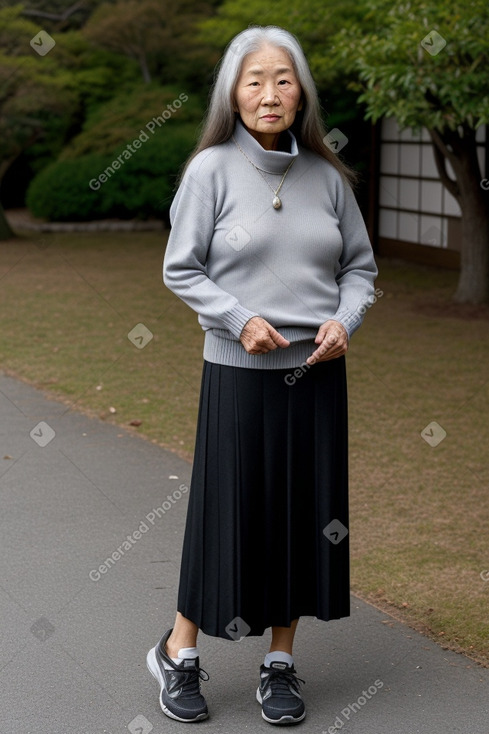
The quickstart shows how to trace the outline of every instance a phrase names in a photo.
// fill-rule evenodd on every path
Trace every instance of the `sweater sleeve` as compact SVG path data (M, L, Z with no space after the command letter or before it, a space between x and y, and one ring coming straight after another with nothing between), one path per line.
M172 226L163 263L163 279L166 286L199 314L199 320L202 325L202 316L206 328L228 329L238 340L244 326L251 317L259 315L240 305L237 298L220 288L207 276L206 265L208 250L214 233L215 213L215 196L211 182L204 187L191 172L189 168L177 192L170 210L170 222Z
M360 326L366 312L371 304L374 293L374 281L378 272L369 238L363 218L352 190L349 185L341 180L338 186L336 212L339 220L343 243L342 253L338 265L336 279L339 289L339 305L333 319L340 322L346 328L349 338Z

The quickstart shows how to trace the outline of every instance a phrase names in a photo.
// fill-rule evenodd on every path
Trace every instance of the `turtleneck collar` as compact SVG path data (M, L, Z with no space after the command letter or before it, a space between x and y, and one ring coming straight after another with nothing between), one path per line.
M297 140L290 130L283 132L290 137L290 152L278 150L266 150L261 145L247 130L243 124L240 118L237 118L233 135L236 141L256 167L264 172L278 174L284 172L289 164L298 156Z

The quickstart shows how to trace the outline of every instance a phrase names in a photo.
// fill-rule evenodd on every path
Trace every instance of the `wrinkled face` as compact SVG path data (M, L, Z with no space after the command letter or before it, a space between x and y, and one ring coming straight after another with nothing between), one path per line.
M302 90L289 55L285 50L267 43L257 51L249 54L244 58L241 71L236 84L234 96L235 100L235 110L239 112L243 124L265 149L273 149L277 146L280 133L290 127L294 121L297 112L302 106Z

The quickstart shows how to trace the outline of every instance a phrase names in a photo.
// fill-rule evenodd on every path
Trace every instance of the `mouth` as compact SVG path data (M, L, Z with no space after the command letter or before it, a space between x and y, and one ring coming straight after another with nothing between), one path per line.
M280 119L280 116L275 114L268 114L263 116L259 119L261 119L268 122L274 122Z

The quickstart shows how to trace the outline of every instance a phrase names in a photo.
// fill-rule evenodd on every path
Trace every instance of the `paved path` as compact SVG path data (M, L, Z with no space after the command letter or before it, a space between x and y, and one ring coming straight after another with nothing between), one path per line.
M28 386L0 374L0 605L2 624L0 655L0 734L138 734L183 732L187 727L164 716L158 706L157 686L145 667L145 653L172 623L191 467L173 454L113 426L72 412ZM373 608L352 598L352 617L329 624L305 617L298 627L295 657L299 676L305 679L306 720L295 730L315 734L455 734L489 734L489 672L463 656L444 651L434 643ZM212 717L195 725L199 732L238 734L273 731L261 718L260 707L254 698L258 671L269 637L244 638L240 643L200 635L201 664L211 677L204 687Z

